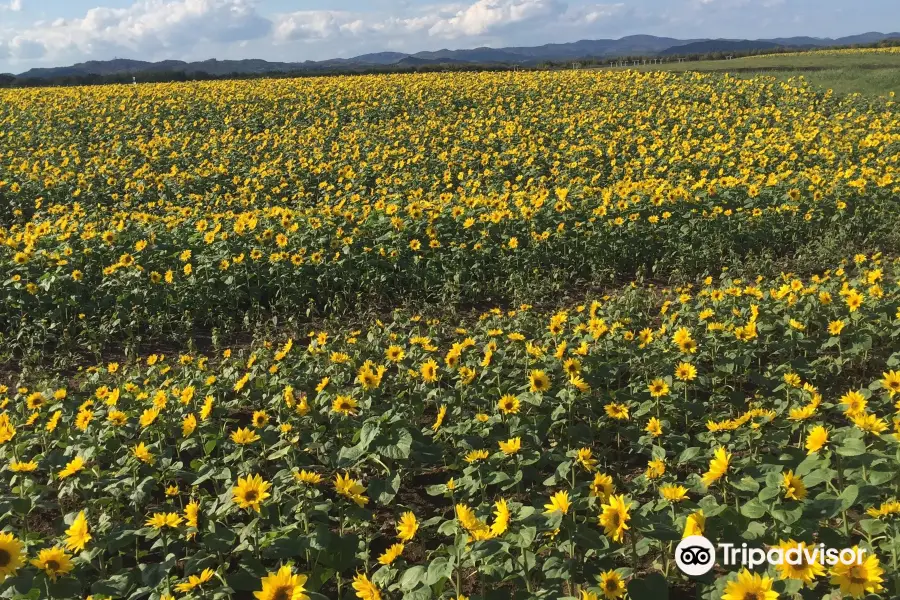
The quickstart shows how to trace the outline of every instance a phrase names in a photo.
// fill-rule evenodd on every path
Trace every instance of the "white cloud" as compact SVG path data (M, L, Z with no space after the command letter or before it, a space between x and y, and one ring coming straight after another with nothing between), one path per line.
M299 11L278 16L275 20L274 38L277 42L341 40L367 41L395 46L413 41L428 46L428 40L444 40L481 37L512 29L525 30L539 22L543 24L556 22L566 11L567 5L557 0L477 0L470 3L439 4L422 7L411 14L398 16L346 11Z
M554 20L564 13L567 7L564 3L554 0L478 0L473 4L459 11L450 18L440 20L428 30L431 35L449 38L484 35L509 26L539 20Z
M299 11L282 16L277 22L274 29L274 38L279 41L306 41L330 39L342 35L350 35L359 34L366 26L358 14L345 11Z
M272 22L258 14L253 0L142 0L126 8L99 7L88 10L84 17L70 20L57 19L50 23L40 22L18 33L7 42L11 56L18 59L34 59L45 55L49 58L74 55L111 57L117 53L132 53L141 58L148 58L167 53L178 55L203 42L236 42L268 36L272 26Z
M22 11L23 7L23 0L10 0L8 4L0 3L0 11L7 10L11 11L16 12Z
M597 4L575 7L568 11L565 16L565 21L571 24L580 25L589 25L619 17L630 12L624 3L617 3L615 4Z

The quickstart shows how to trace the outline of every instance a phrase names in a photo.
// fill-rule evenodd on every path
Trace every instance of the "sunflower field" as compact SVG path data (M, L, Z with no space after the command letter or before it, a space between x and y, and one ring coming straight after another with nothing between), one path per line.
M837 96L800 82L695 74L583 71L375 76L0 91L0 598L360 600L655 599L754 600L900 597L900 184L900 117L892 100ZM691 535L767 549L852 548L866 553L852 565L817 562L724 568L690 578L675 565L674 547Z

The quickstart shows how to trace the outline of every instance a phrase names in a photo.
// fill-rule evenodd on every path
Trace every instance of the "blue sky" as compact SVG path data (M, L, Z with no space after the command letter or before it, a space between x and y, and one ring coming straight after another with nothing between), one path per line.
M389 50L413 52L434 49L537 44L623 36L640 33L685 38L713 37L761 38L802 35L831 38L869 31L900 31L900 0L612 0L601 2L590 0L43 0L0 0L0 72L21 72L32 67L65 65L89 59L132 58L144 60L230 58L259 58L288 61L316 60Z

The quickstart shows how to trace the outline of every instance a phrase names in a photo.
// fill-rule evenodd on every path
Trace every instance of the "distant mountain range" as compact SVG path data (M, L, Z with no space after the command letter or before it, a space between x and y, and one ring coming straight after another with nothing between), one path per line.
M125 59L85 62L66 67L31 69L18 75L17 79L49 79L68 76L111 75L176 72L205 73L216 76L235 74L261 74L271 72L356 70L375 66L392 67L411 67L429 65L497 64L531 66L548 61L564 61L584 59L602 59L626 56L665 56L787 48L806 49L857 44L871 44L892 38L900 38L900 32L887 33L872 32L837 38L794 37L756 40L706 39L683 40L647 35L636 35L615 39L582 40L570 43L546 44L541 46L427 51L410 54L395 52L383 52L366 54L347 59L331 59L322 61L274 62L257 59L235 60L210 60L195 62L172 60L153 62Z

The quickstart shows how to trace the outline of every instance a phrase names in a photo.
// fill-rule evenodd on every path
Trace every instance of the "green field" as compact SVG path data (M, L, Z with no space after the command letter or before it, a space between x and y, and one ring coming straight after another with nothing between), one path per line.
M753 56L724 60L674 62L658 65L641 65L635 68L642 71L659 70L693 72L728 72L745 77L774 76L782 80L802 76L815 85L841 94L858 93L873 96L885 96L892 92L900 95L900 53L892 52L861 51L838 54L813 52L797 54Z

